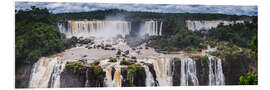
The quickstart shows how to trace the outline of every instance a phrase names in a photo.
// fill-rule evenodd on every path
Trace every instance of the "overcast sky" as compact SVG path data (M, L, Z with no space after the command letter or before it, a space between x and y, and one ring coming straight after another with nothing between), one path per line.
M51 12L55 13L74 12L84 12L96 10L113 9L111 8L123 9L129 11L143 11L154 12L173 13L183 13L187 12L192 13L214 13L231 14L242 15L257 16L258 10L257 11L257 6L238 6L218 5L190 5L170 4L119 4L91 3L81 3L61 2L15 2L15 8L18 9L30 9L30 6L36 6L40 8L48 8Z

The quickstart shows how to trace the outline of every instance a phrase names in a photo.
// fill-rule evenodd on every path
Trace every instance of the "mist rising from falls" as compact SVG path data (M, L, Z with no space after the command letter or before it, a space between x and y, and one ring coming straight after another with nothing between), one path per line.
M131 23L127 21L118 21L114 20L115 21L104 20L106 21L98 20L94 21L68 21L66 26L62 23L58 23L58 27L61 33L63 33L67 36L69 37L73 36L82 37L87 37L91 36L107 38L115 37L118 35L122 35L120 36L124 37L130 33L131 29Z
M119 35L123 37L127 36L125 35L130 35L131 31L131 23L133 22L121 20L105 20L81 21L73 21L71 20L64 23L58 23L57 25L59 29L60 32L65 34L68 38L73 36L80 37L91 37L89 36L97 37L101 37L106 39L118 36ZM155 36L161 36L162 34L162 28L163 22L159 21L149 20L150 21L145 21L140 24L142 25L139 25L140 29L141 30L138 30L139 37L146 36L144 35Z
M37 88L58 87L59 89L60 85L60 75L63 70L65 67L65 62L61 60L58 58L50 58L42 57L34 64L31 72L29 84L29 87L33 88Z
M189 84L189 80L192 84L193 85L199 85L199 83L198 79L196 75L197 75L196 70L196 62L190 58L185 58L181 60L181 86L188 86Z
M219 59L214 59L214 58L213 56L209 56L209 62L208 60L209 64L209 85L225 85L225 80L223 72L221 59L217 58Z

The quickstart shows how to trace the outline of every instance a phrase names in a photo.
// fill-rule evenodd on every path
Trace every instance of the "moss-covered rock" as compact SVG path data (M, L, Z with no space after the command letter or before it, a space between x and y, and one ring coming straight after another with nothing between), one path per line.
M121 70L121 74L123 77L122 82L122 86L126 87L139 86L145 86L146 74L143 66L142 66L138 64L132 64L134 65L130 65L127 67L122 67Z
M70 62L69 64L68 62L64 70L61 74L61 78L60 78L61 83L60 87L86 87L84 86L91 87L102 87L103 85L105 74L105 73L102 68L95 63L88 65L84 65L80 62ZM87 82L88 80L88 84Z
M209 77L209 68L208 64L209 66L208 61L209 61L208 56L195 56L190 58L192 58L192 59L196 61L196 68L197 76L199 80L199 85L208 85L209 79L208 75Z

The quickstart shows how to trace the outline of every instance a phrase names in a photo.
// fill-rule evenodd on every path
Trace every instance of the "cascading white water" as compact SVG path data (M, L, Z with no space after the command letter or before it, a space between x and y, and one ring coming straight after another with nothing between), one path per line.
M159 21L149 20L151 21L146 21L142 30L144 31L142 33L143 35L148 34L150 36L156 36L160 35L161 37L162 33L162 27L163 23L161 21L159 24Z
M172 86L172 76L171 65L171 61L173 60L169 59L168 61L166 57L163 58L157 58L155 59L153 64L155 72L156 72L156 80L158 81L158 85L161 86Z
M101 61L99 65L103 67L105 72L106 72L105 76L104 81L106 87L121 87L121 79L122 81L121 70L120 61L115 62L117 63L113 63L107 62L110 60L104 60L102 61ZM112 70L114 67L115 71L113 74L113 78L112 75Z
M189 85L189 81L193 82L192 83L192 85L199 85L198 79L196 75L197 75L196 70L196 62L190 58L186 57L188 58L183 58L185 59L181 60L181 86L187 86Z
M111 72L112 74L112 70L113 69L109 68L104 69L106 70L106 76L104 80L105 86L108 87L113 87L113 83L112 76Z
M63 70L65 67L65 61L63 61L60 59L56 57L54 58L50 58L42 57L34 64L31 72L29 84L29 87L34 88L38 88L55 87L60 87L60 75Z
M89 82L88 78L89 80L88 75L88 68L86 71L86 78L85 87L86 87L90 86L89 85L88 86Z
M222 63L221 59L217 58L219 59L216 59L212 56L209 55L208 58L209 56L209 62L208 60L209 66L209 85L225 85L225 81L222 67Z
M121 77L122 79L121 72L121 68L120 67L116 67L115 69L114 78L112 82L114 87L121 87L121 79L122 81Z
M155 86L155 82L153 76L148 67L149 66L144 65L144 67L146 75L146 82L145 83L147 87L150 87Z
M200 20L202 21L194 20L186 20L186 25L188 29L193 31L200 30L208 30L212 28L216 28L219 24L223 23L223 25L230 25L240 23L244 23L244 21L242 20L233 21L219 20Z
M61 33L63 33L67 36L69 37L74 36L84 37L85 36L93 36L100 37L113 36L122 35L120 36L124 37L130 33L131 29L131 23L127 21L101 21L95 20L97 21L68 21L67 24L68 24L66 29L64 26L66 26L62 23L59 23L57 24L59 29Z

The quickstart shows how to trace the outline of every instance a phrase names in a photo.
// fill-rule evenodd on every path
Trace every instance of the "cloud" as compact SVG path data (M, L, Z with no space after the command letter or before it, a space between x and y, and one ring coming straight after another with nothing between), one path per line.
M51 12L56 13L75 12L82 12L98 10L110 9L115 8L122 9L130 11L144 11L153 12L172 13L186 13L184 12L193 13L216 13L227 14L240 15L244 15L257 16L258 11L257 6L241 6L221 5L189 5L169 4L122 4L102 3L81 3L61 2L20 2L16 1L15 4L15 8L18 9L30 9L30 6L36 6L40 8L46 8L50 10Z

